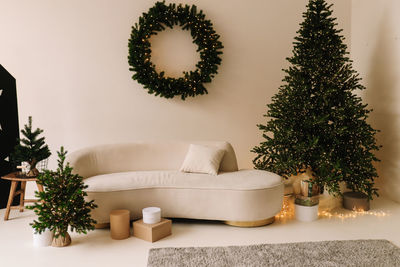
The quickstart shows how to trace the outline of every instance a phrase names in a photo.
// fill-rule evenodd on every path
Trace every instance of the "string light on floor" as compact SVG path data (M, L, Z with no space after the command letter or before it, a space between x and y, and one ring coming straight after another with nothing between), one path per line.
M294 209L294 205L293 196L291 195L285 195L283 201L282 209L281 209L280 213L275 216L275 219L279 221L284 222L287 220L293 219L295 214Z
M337 218L343 220L347 219L351 219L363 216L367 216L384 217L390 216L391 215L387 212L383 211L371 211L357 210L345 212L332 210L332 211L327 210L325 211L320 211L319 213L319 217L322 218Z
M321 220L321 218L336 219L340 219L343 221L347 219L353 219L364 216L372 216L381 218L390 216L390 213L386 211L366 211L361 209L352 211L344 210L341 208L333 208L335 209L330 209L319 211L318 215ZM275 216L276 221L285 222L291 220L295 218L294 199L293 195L285 195L283 201L281 212Z

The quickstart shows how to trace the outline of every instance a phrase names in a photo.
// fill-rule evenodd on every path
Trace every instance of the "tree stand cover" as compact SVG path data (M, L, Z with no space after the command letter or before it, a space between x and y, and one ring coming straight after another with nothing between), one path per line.
M71 238L68 232L64 234L66 235L64 236L60 235L57 237L53 237L52 244L53 247L62 247L67 246L71 244Z

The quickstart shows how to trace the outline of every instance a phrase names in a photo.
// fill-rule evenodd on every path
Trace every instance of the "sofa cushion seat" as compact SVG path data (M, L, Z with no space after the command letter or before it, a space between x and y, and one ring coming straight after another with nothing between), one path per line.
M255 190L274 187L282 185L282 180L280 176L269 172L257 170L242 170L235 172L222 172L216 176L207 174L191 173L185 173L178 171L138 171L114 173L98 175L83 180L88 186L87 192L99 192L124 191L136 189L155 188L193 189L209 189L232 190Z

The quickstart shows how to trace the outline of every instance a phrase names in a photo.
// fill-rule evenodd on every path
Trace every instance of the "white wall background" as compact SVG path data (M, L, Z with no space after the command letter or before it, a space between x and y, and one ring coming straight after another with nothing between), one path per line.
M400 0L353 0L352 4L351 35L352 56L355 69L359 71L367 90L364 91L363 98L374 110L371 114L370 121L373 127L382 130L377 139L383 147L376 155L382 160L377 166L379 175L378 184L381 188L381 193L385 194L400 203L400 105L400 9Z
M283 77L281 69L287 66L285 58L291 56L292 42L301 21L308 0L254 0L250 1L230 0L187 0L182 2L197 5L213 23L215 29L220 35L224 47L219 73L207 88L210 94L183 101L176 99L164 99L147 94L137 82L132 80L127 61L127 45L132 26L141 14L153 5L154 1L142 0L67 0L0 0L0 63L16 77L17 83L20 125L26 124L28 115L33 115L34 125L43 129L48 143L53 153L50 166L55 167L55 151L63 144L69 152L90 145L141 140L226 140L232 143L237 153L239 168L252 168L253 155L249 150L263 140L256 124L265 122L266 105L277 91ZM181 72L185 66L194 66L197 56L188 33L176 31L172 34L162 33L154 42L154 61L169 70ZM334 5L334 14L346 38L350 40L351 2L346 0L331 0ZM163 57L163 51L169 51L171 57Z

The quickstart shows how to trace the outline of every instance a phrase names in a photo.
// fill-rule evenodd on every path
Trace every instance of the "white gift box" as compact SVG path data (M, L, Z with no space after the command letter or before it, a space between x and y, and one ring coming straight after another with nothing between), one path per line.
M159 223L161 220L161 209L158 207L147 207L142 210L143 218L143 222L147 224L152 224Z

